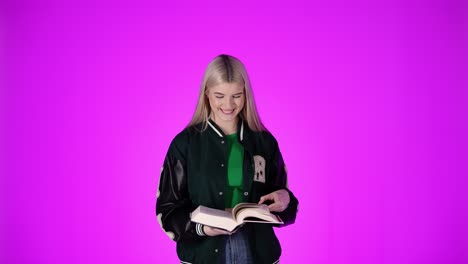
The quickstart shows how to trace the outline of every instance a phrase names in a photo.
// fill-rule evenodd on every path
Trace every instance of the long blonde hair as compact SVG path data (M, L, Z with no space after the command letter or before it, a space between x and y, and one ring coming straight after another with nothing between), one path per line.
M245 104L239 115L247 124L250 129L254 131L265 131L267 130L261 121L257 111L250 81L245 67L239 59L229 55L221 54L214 58L209 64L204 74L200 89L198 103L194 114L187 127L193 126L203 122L204 124L202 130L206 129L208 125L207 122L211 114L211 110L206 93L208 88L223 83L237 83L244 85L245 99Z

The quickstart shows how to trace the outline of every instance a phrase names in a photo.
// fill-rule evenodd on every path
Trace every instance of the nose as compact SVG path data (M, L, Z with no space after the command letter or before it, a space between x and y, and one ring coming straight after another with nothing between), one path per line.
M229 107L227 108L232 109L235 104L234 101L235 100L231 97L227 97L227 98L224 103L226 107Z

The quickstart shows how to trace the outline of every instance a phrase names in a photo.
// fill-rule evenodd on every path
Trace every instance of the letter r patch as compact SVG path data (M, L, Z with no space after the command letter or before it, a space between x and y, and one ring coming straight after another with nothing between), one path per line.
M265 160L262 156L258 155L254 155L253 158L254 158L255 170L254 181L265 183L265 170L266 164Z

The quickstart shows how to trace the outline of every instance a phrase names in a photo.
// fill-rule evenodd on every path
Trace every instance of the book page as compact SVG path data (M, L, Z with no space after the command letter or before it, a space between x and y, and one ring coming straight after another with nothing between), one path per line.
M225 229L229 231L233 230L237 225L236 221L232 217L231 213L226 211L200 206L191 213L191 221L205 225L218 228Z
M246 203L236 205L233 209L233 212L200 206L191 213L191 220L194 222L213 227L224 229L230 231L234 230L245 222L255 222L277 224L282 224L283 222L275 215L270 212L267 205L263 204ZM233 213L237 214L237 219L233 219Z
M264 210L256 208L249 208L247 209L238 211L237 220L238 223L247 222L263 222L278 223L282 223L282 221L275 215L269 212L265 212ZM249 218L254 218L252 219L247 219Z
M232 210L232 215L233 219L236 219L239 211L247 208L252 209L257 209L266 213L267 214L269 214L269 210L267 205L263 204L249 203L238 203Z

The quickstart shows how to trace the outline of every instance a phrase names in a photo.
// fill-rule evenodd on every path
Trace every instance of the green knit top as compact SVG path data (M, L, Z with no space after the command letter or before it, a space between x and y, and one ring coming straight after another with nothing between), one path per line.
M226 208L231 208L238 204L238 203L242 202L242 189L243 169L244 149L238 140L237 133L225 136L227 140L228 154L228 162L227 169L228 171L226 203Z

